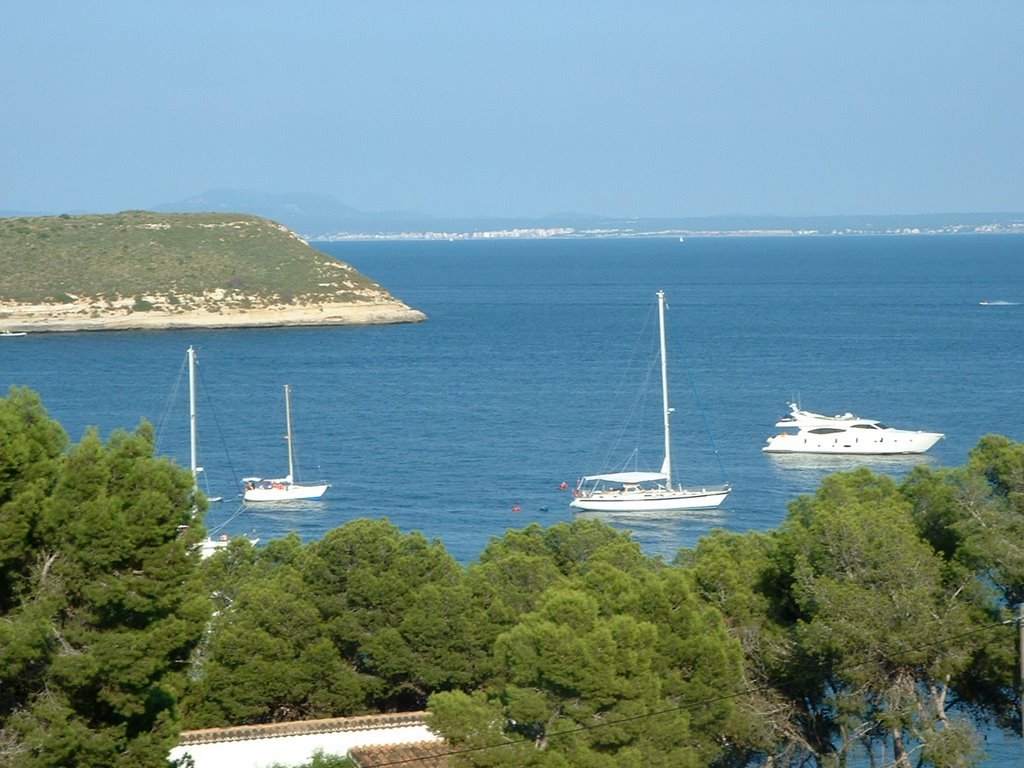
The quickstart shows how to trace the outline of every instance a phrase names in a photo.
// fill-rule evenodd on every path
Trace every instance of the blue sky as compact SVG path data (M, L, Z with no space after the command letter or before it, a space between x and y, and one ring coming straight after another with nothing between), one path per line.
M1021 0L687 1L518 0L514 2L346 0L177 0L35 0L7 8L0 31L0 211L109 212L173 202L212 189L329 193L363 211L407 210L443 216L531 216L570 211L616 216L803 215L1024 211L1024 4Z

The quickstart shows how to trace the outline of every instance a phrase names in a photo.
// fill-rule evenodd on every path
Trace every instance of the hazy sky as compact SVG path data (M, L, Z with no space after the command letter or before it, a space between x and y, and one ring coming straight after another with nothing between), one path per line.
M1024 211L1024 0L642 0L618 1L276 0L34 0L7 4L0 30L0 211L109 212L173 202L212 189L329 193L362 211L405 210L440 215L535 215L571 211L617 216L798 215Z

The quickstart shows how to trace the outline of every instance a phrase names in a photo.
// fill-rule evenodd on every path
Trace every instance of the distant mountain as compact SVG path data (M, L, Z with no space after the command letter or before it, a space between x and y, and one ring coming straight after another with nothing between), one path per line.
M222 189L208 191L177 202L158 205L153 210L160 212L235 212L252 214L278 222L306 237L313 237L339 231L360 232L386 232L405 231L408 226L420 231L432 218L425 215L400 212L377 213L361 211L346 205L330 194L310 193L265 193L256 191Z
M343 234L461 233L524 230L572 230L577 234L619 234L770 232L857 232L872 233L914 230L929 231L961 231L1019 229L1024 226L1024 213L950 213L942 214L799 216L749 215L660 218L607 217L577 212L562 212L539 217L445 217L406 211L366 212L346 205L332 195L307 193L275 194L241 190L211 190L178 202L157 206L154 210L172 212L235 212L248 213L280 222L305 237L314 239Z
M435 232L462 232L583 226L595 226L608 220L586 214L572 213L555 214L539 218L513 217L442 217L418 212L400 211L370 212L359 210L345 204L332 195L315 193L267 193L245 190L220 189L208 191L177 202L158 205L151 210L159 212L232 212L252 214L278 222L309 239L340 233L389 234Z
M720 233L878 233L916 231L929 232L1009 231L1024 232L1024 213L964 213L812 216L739 215L724 216L639 218L601 216L569 211L550 214L542 217L447 217L407 211L367 212L351 207L329 194L307 193L270 193L232 189L215 189L176 202L162 204L150 209L157 212L192 213L238 213L259 216L282 224L307 239L321 239L339 236L412 236L425 233L451 234L532 232L538 235L553 232L578 236L674 235ZM0 212L1 217L45 215L41 212Z

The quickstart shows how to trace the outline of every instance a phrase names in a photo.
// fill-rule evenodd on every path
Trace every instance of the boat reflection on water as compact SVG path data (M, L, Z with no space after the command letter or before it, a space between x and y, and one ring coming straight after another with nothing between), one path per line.
M575 511L573 519L591 519L603 522L620 531L629 533L645 553L662 557L667 562L671 562L681 548L695 546L700 538L708 533L709 529L726 525L728 518L727 510L720 507L701 510L683 510L656 512L613 512Z
M293 499L291 500L277 500L270 502L261 502L257 504L244 503L246 511L251 514L258 514L280 512L286 512L313 511L326 509L326 504L320 499Z
M330 529L347 521L339 518L336 509L332 512L330 507L322 500L287 500L251 504L243 502L243 509L254 530L269 530L280 531L275 535L279 537L291 532L296 533L304 540L321 536L326 524Z
M787 485L808 489L803 493L814 493L823 478L830 474L855 471L865 467L874 473L894 476L898 480L916 466L936 463L935 457L925 454L875 455L869 456L809 454L766 454L773 470L779 475L784 476Z

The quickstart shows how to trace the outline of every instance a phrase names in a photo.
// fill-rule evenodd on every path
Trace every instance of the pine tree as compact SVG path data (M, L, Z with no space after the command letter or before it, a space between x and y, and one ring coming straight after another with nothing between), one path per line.
M153 429L144 423L133 433L116 431L105 445L92 429L70 450L63 429L47 415L35 393L14 388L0 406L0 619L0 762L19 768L55 766L136 768L163 765L179 731L176 703L191 654L210 614L210 601L190 583L199 555L194 546L204 533L193 517L192 481L187 471L153 455Z

